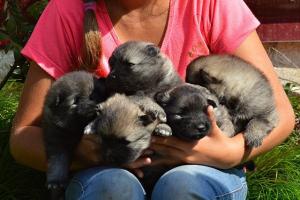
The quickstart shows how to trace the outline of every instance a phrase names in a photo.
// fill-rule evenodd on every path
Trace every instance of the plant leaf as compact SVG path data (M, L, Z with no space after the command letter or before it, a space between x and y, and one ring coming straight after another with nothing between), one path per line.
M2 50L0 52L0 84L4 79L6 75L7 75L10 70L11 66L13 66L13 65L15 61L14 54L15 53L11 50L6 53L4 52L6 51Z

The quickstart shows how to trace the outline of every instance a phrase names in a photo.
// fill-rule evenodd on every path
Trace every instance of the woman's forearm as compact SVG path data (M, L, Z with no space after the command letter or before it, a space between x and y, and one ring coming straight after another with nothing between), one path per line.
M216 127L212 130L210 136L202 138L194 148L197 153L191 155L187 161L187 163L196 164L198 163L225 169L233 167L241 163L252 159L260 155L269 151L280 144L289 136L292 131L294 127L295 119L293 111L291 105L286 101L282 101L282 103L278 105L279 121L277 125L267 136L263 141L262 145L256 148L251 148L247 147L243 133L240 133L235 136L231 138L225 137L223 133Z
M47 167L45 148L43 140L43 133L41 128L37 126L26 126L12 131L10 139L10 150L12 155L16 161L22 164L37 170L46 171ZM95 144L94 140L89 137L84 137L81 141L77 148L74 152L74 156L73 161L71 165L70 170L76 170L99 164L100 160L97 153L99 148L97 143Z
M41 128L34 126L27 126L14 130L13 131L10 138L10 150L12 155L15 159L18 162L25 165L35 169L45 171L46 169L46 157L44 145L43 141L42 130Z

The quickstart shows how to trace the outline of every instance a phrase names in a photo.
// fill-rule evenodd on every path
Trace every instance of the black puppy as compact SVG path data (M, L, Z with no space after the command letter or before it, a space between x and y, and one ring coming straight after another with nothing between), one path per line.
M90 73L80 71L69 73L55 81L47 94L44 105L42 116L42 126L44 133L44 139L48 166L47 173L47 186L50 191L51 199L63 199L64 189L68 180L68 174L73 152L82 137L85 126L97 116L97 103L104 101L106 98L106 91L103 80L94 78Z
M171 127L173 135L180 138L187 140L196 140L200 139L205 136L209 133L211 127L211 123L206 112L209 105L213 106L216 119L218 125L221 129L225 133L229 136L234 135L234 128L227 110L224 106L220 104L216 96L214 95L205 88L200 86L185 83L171 89L171 90L157 94L156 97L157 102L163 107L166 113L167 117L167 124Z
M194 84L198 84L207 88L218 97L219 101L227 108L235 128L236 133L243 131L247 144L251 147L256 147L262 144L263 140L267 135L275 126L278 121L278 114L275 107L275 102L273 92L269 82L262 72L249 63L235 56L229 55L211 55L209 56L199 57L189 64L187 71L186 81Z

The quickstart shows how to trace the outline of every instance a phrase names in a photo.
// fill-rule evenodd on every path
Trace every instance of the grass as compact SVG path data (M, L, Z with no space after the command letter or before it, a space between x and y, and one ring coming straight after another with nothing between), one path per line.
M9 131L15 111L17 107L20 95L22 84L15 81L9 81L5 86L0 92L0 200L35 200L46 199L44 195L45 194L44 185L44 174L18 164L14 161L9 152L8 139L9 141Z
M251 172L247 174L247 178L249 189L248 200L300 200L300 125L299 121L300 117L300 97L292 94L287 89L287 93L296 115L296 125L294 130L291 136L282 144L271 151L263 155L258 157L255 161L257 168L255 172Z
M255 160L257 168L255 172L251 172L247 173L247 177L249 190L248 200L300 200L300 125L298 120L298 124L290 138L285 142L268 153L261 156ZM9 81L0 92L0 200L35 200L46 199L44 186L45 180L44 173L39 172L18 164L14 161L9 152L8 140L9 138L9 131L16 108L19 100L22 84L15 81ZM300 115L300 97L289 93L289 97L299 121Z

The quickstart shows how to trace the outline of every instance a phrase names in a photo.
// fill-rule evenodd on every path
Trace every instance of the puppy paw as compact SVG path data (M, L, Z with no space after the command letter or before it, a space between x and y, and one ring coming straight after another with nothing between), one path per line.
M165 112L158 112L158 118L160 122L165 123L167 122L167 118Z
M47 184L47 188L49 191L49 199L52 200L62 200L66 199L64 197L65 185L61 183L49 183Z
M155 129L154 132L155 135L160 136L167 137L172 135L172 131L170 127L166 124L158 124Z
M48 190L53 190L64 189L65 187L66 186L62 183L48 183L46 186Z
M248 122L246 129L244 133L245 141L246 139L246 144L250 147L257 147L261 145L263 141L263 140L273 128L273 124L268 121L268 119L260 118L254 118Z
M257 147L261 145L265 136L264 134L264 136L260 135L256 135L252 133L248 132L245 132L244 136L246 141L247 146L252 147Z
M84 135L90 135L95 133L94 127L94 123L93 122L89 123L85 128L84 131Z
M164 123L168 122L167 121L166 113L162 110L147 110L146 113L152 115L153 117L154 118L159 120L160 122Z

